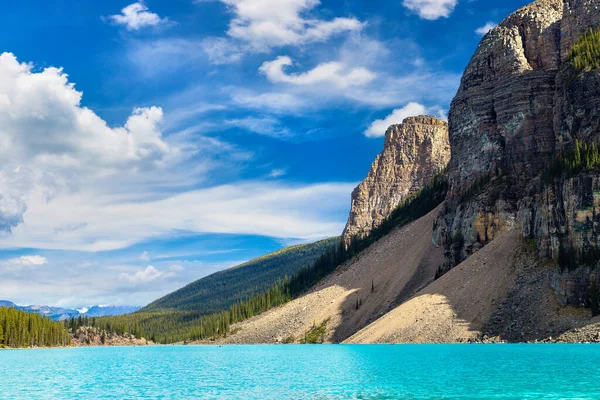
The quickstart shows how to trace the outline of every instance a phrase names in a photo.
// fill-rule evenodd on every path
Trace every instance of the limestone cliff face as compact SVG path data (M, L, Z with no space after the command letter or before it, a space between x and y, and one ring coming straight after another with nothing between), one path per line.
M433 240L446 244L449 266L469 256L510 226L520 227L526 236L537 240L542 254L549 257L557 257L560 247L567 245L578 247L600 244L597 232L600 221L598 202L600 172L591 172L565 180L559 179L550 184L541 181L540 174L556 156L573 147L575 140L585 143L600 142L600 70L575 71L568 59L570 50L578 39L592 28L600 27L600 2L596 0L539 0L514 13L484 37L466 70L456 97L452 103L449 115L449 134L452 151L452 161L449 169L450 189L445 209L436 222ZM558 282L555 287L566 287Z
M374 162L368 176L353 192L351 212L343 237L345 244L349 242L353 236L366 234L381 223L396 207L406 197L416 192L431 181L433 177L447 166L450 158L450 148L448 138L448 127L446 122L434 117L427 116L409 117L401 124L390 127L386 133L384 149Z

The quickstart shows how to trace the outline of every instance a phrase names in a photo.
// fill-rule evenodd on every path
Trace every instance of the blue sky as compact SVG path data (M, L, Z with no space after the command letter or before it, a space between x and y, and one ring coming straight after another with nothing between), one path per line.
M65 306L100 304L143 304L210 273L289 245L340 234L347 218L352 188L365 176L377 153L381 151L385 129L409 115L427 113L445 117L463 71L484 32L527 1L439 0L168 0L127 1L29 0L6 5L0 18L0 257L0 297L22 304L40 303Z

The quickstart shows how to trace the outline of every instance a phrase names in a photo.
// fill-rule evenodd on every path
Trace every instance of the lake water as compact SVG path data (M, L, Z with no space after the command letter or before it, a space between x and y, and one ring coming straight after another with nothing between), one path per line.
M588 345L433 345L411 346L230 346L220 347L186 346L12 350L0 351L0 398L15 399L77 398L84 399L178 398L191 399L600 399L600 346Z

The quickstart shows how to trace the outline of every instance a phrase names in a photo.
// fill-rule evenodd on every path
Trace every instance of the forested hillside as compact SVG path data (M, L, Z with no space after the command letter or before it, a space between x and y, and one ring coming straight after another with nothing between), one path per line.
M18 310L10 307L0 307L0 347L8 347L13 348L38 346L42 347L65 346L71 344L71 338L69 333L66 329L64 323L54 322L48 318L36 314Z
M225 311L204 315L198 311L167 310L155 312L142 311L133 314L116 317L102 317L94 320L94 325L100 329L119 334L130 333L160 343L170 343L201 340L208 340L229 335L231 325L240 322L283 304L299 296L352 257L397 227L405 225L425 215L437 207L445 197L448 185L447 174L443 172L435 178L419 192L405 200L380 226L363 237L355 237L346 248L339 238L335 238L336 246L331 246L311 264L299 269L295 274L279 280L269 288L242 301L235 302ZM71 321L70 326L74 331L80 326L90 325L87 318Z
M310 265L323 254L339 244L340 239L336 237L310 244L294 246L272 253L236 267L210 275L192 283L144 307L140 312L151 312L171 310L184 311L192 311L203 314L227 310L233 303L244 300L257 293L263 292L283 277L292 275L302 268Z

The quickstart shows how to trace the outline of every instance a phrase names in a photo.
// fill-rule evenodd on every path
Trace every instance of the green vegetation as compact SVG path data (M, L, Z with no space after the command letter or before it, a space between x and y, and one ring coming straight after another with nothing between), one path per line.
M575 147L571 150L565 152L562 157L557 157L542 173L541 177L544 182L548 183L552 183L555 178L560 178L567 179L587 170L591 170L600 166L600 151L597 145L593 144L590 145L586 144L582 147L578 139L576 140Z
M317 326L315 322L313 325L304 335L301 341L301 344L322 344L324 341L324 337L327 325L331 319L325 319L321 324Z
M448 186L447 176L444 171L434 178L431 183L405 201L376 229L366 236L358 236L353 239L347 248L338 240L337 246L330 247L311 264L303 267L289 277L282 278L264 291L235 302L226 310L207 315L201 310L166 310L151 312L144 310L128 315L98 318L91 322L98 328L118 334L129 333L161 343L170 343L203 340L211 340L229 335L231 325L260 314L272 308L280 306L305 292L345 262L396 228L407 224L422 217L437 207L445 198ZM84 319L72 319L68 324L74 331L80 326L87 326L91 321Z
M569 54L569 60L571 61L574 68L578 73L585 71L594 70L600 68L600 28L590 30L587 34L583 35L574 45Z
M140 310L141 313L172 310L183 311L193 311L208 314L227 310L233 304L265 291L285 276L291 276L296 273L302 268L311 265L323 254L339 244L339 236L310 244L294 246L278 251L233 268L213 274L192 283L162 298L157 300Z
M21 311L11 307L0 307L0 347L8 347L12 348L41 346L42 347L66 346L72 342L69 334L62 323L54 322L48 318L43 317L38 314Z

